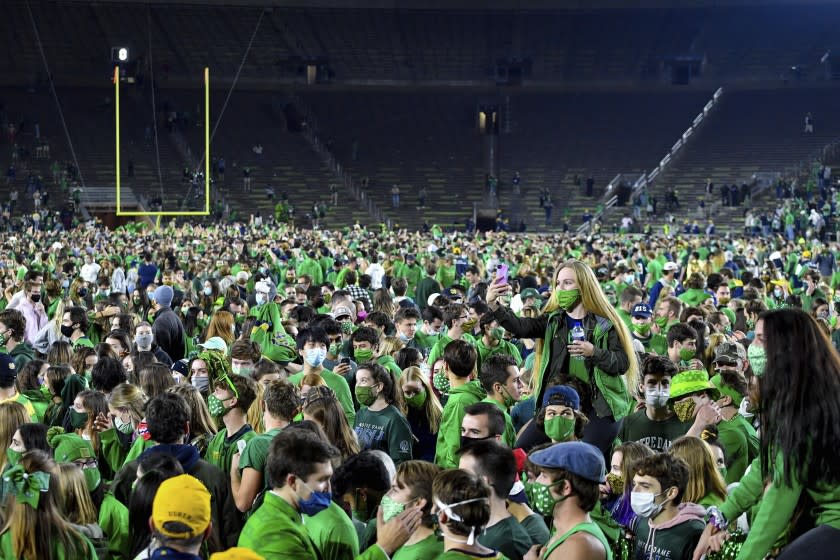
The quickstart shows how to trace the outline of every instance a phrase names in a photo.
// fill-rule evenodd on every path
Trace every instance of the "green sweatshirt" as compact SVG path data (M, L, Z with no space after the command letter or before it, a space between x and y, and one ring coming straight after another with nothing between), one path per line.
M393 374L395 380L398 380L401 375L402 371L396 363L394 359L391 355L386 354L380 356L376 359L376 363L382 366Z
M437 558L443 551L443 542L434 533L422 540L412 545L405 545L399 548L393 555L392 560L425 560Z
M391 457L397 465L401 463L412 459L412 446L413 438L410 425L403 414L394 405L389 405L380 411L372 411L366 407L362 407L356 415L354 429L361 448L383 451Z
M500 341L496 346L487 346L484 342L484 337L475 338L475 346L478 352L478 357L477 370L481 372L481 364L488 358L493 355L500 354L505 354L511 356L515 361L517 365L521 367L522 363L521 355L518 349L511 342L504 340Z
M727 470L726 483L729 484L740 481L747 467L759 454L759 441L755 429L739 413L728 420L723 420L718 424L719 438L726 451L726 462Z
M303 515L304 527L324 559L339 560L353 560L359 553L359 544L357 532L350 518L336 503L331 501L328 507L314 516Z
M465 414L464 410L467 406L477 403L486 397L486 393L481 387L478 381L471 381L461 386L452 389L441 417L436 449L435 463L445 469L450 468L457 468L458 462L457 453L460 447L461 424Z
M427 362L432 369L435 362L442 357L446 346L454 339L445 334L440 334L438 340L431 350L428 357ZM464 333L460 339L476 347L476 340L471 334Z
M782 477L783 467L783 460L780 454L774 465L773 483L765 490L761 471L760 458L753 461L749 472L720 508L727 520L733 520L760 499L760 506L751 526L752 528L736 560L750 560L756 558L763 558L771 549L777 540L786 530L803 491L807 493L816 506L810 511L815 517L815 526L827 525L840 530L840 486L832 486L820 481L809 482L805 487L795 478L790 486L785 484Z
M679 299L689 306L696 306L712 296L704 291L703 289L696 288L692 288L687 290L677 298Z
M130 559L130 538L128 533L129 529L128 509L109 492L104 497L99 511L98 522L108 540L108 549L112 559Z

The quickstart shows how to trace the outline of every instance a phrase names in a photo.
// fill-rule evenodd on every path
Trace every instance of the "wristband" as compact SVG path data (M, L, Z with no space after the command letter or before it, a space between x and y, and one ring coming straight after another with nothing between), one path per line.
M728 523L722 512L715 506L708 507L706 519L708 523L712 524L715 528L719 530L723 530L727 528Z

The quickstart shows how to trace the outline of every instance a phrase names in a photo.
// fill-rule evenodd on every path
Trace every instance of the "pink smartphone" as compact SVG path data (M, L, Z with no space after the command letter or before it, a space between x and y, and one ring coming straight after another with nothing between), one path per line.
M508 275L509 269L507 264L502 264L497 267L496 272L496 284L508 284Z

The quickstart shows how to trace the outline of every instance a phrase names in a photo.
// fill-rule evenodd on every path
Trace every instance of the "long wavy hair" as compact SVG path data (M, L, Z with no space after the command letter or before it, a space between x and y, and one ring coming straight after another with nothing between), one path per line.
M686 502L699 503L707 494L712 494L722 501L726 499L727 494L726 485L716 466L714 456L708 444L700 438L691 436L683 436L674 441L669 452L675 457L681 459L687 464L689 477L682 500Z
M840 455L835 451L840 435L840 357L813 318L800 309L787 308L766 312L758 318L763 321L764 345L767 358L764 375L759 382L760 400L763 410L761 417L761 458L763 472L771 472L778 459L782 460L784 484L791 486L794 480L835 484L840 483Z
M431 433L437 433L439 429L442 412L442 407L437 397L427 376L423 374L422 370L416 366L412 366L403 370L402 374L399 380L400 393L403 386L409 382L417 382L422 386L426 393L427 397L423 407L423 413L428 422ZM404 415L408 413L407 403L403 409ZM403 396L403 403L405 401Z
M543 313L549 314L560 309L555 297L557 276L562 269L570 268L574 270L584 307L588 313L592 313L607 318L617 332L623 349L628 357L629 367L625 374L625 383L629 388L636 387L639 383L638 361L634 358L635 353L632 342L632 337L624 322L617 314L614 307L610 305L590 267L581 261L572 259L561 264L554 273L553 279L555 286L551 297L543 309ZM542 352L545 342L542 338L537 340L534 352L535 356L533 368L535 387L540 387L543 381L539 378L541 369Z
M304 401L303 410L304 415L309 417L322 427L330 443L340 449L342 461L360 452L360 447L355 433L349 423L334 392L327 386L317 386L311 388Z

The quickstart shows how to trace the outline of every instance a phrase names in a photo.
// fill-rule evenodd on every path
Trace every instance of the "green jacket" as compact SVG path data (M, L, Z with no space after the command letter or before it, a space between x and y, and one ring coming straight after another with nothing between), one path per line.
M104 497L99 512L98 523L108 539L108 550L113 560L131 560L130 553L130 546L128 509L109 492Z
M87 553L83 556L79 556L67 557L66 551L56 546L54 550L54 560L98 560L97 554L95 549L91 542L83 535L77 532L77 534L87 548ZM14 552L11 531L8 530L0 536L0 558L7 559L14 559L19 557Z
M400 378L402 371L396 363L394 359L391 355L386 354L380 356L376 359L376 363L382 366L393 374L395 380L398 380Z
M712 297L712 296L701 289L696 288L692 288L687 290L682 294L678 296L681 301L690 306L696 306L708 299Z
M632 402L623 377L630 365L629 358L622 347L617 331L608 319L588 313L583 321L588 340L592 341L595 347L593 356L585 360L585 366L598 391L604 398L612 415L616 421L626 416L632 408ZM517 317L508 307L500 306L493 314L499 324L519 338L542 339L551 343L543 343L540 370L536 378L536 402L541 404L544 391L551 381L564 379L570 374L561 370L566 360L569 334L565 318L566 312L561 310L533 318Z
M9 354L13 360L18 371L20 371L28 362L33 360L35 357L33 348L27 342L20 342Z
M440 334L437 341L429 353L427 362L432 369L434 364L438 359L442 358L445 348L453 339L445 334ZM476 339L470 334L464 333L461 339L476 347Z
M756 431L750 423L738 413L729 420L722 420L718 425L719 439L726 450L726 465L727 469L726 482L728 484L740 481L747 467L759 454L760 446Z
M312 279L312 285L319 285L323 284L323 271L319 262L314 259L308 257L303 259L297 267L297 276L299 277L305 274L309 275Z
M324 559L337 560L353 560L359 553L359 542L357 533L351 520L345 512L334 502L330 502L328 508L311 517L306 515L303 516L305 529Z
M484 342L484 336L475 339L475 346L478 352L478 362L476 366L477 370L481 372L481 365L489 357L496 354L505 354L511 356L515 361L518 366L522 367L522 360L521 355L517 347L510 342L505 340L500 341L496 346L487 346Z
M442 412L436 447L435 463L445 469L450 468L457 468L458 462L457 452L460 448L461 424L465 414L464 410L467 406L477 403L486 397L486 393L481 386L478 381L471 381L461 386L454 388L450 391L449 398Z

